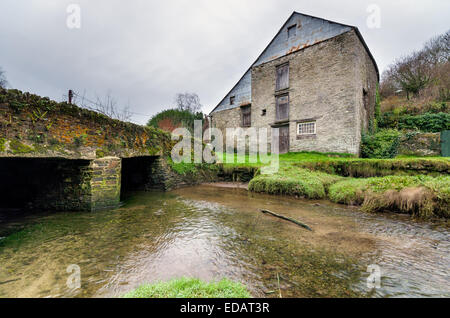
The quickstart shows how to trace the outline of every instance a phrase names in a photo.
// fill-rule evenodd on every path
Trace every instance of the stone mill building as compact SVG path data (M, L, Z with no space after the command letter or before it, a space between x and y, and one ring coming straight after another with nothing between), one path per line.
M281 153L304 151L359 153L362 132L368 129L369 123L374 114L376 87L379 80L379 72L374 59L357 27L347 25L299 13L294 12L284 24L274 38L231 90L210 113L211 126L222 130L225 140L225 129L236 127L266 127L270 131L274 128L279 128L279 145Z

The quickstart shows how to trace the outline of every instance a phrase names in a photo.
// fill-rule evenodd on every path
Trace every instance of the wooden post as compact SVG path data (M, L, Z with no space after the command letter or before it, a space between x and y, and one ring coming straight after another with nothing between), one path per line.
M72 104L73 92L74 91L70 90L68 92L68 103L71 104Z

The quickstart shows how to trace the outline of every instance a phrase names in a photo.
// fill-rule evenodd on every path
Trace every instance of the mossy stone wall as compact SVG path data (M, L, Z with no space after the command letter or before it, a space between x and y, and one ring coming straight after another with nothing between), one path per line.
M0 88L0 157L55 157L75 159L95 159L110 156L125 158L129 157L147 155L158 155L169 153L173 144L169 134L158 129L112 119L102 114L65 103L58 103L47 98L15 90L7 90Z
M99 210L118 207L120 203L121 179L121 159L114 157L108 157L99 159L91 161L89 168L92 170L92 177L89 181L91 192L91 202L90 211Z

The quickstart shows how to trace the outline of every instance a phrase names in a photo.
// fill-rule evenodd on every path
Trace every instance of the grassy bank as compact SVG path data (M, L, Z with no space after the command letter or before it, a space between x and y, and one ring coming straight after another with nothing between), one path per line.
M243 284L225 279L218 282L212 282L208 283L198 279L188 278L182 278L164 282L160 282L153 284L149 284L143 285L132 291L124 295L125 298L250 298L250 295L246 288Z
M421 174L437 176L450 173L450 159L442 157L429 157L399 156L393 159L367 159L357 158L349 154L326 153L306 152L300 152L298 153L289 153L280 155L279 158L280 165L292 165L299 168L306 168L311 170L320 171L330 174L335 174L346 177L372 177L392 175L417 175ZM234 163L227 162L225 155L221 155L224 168L230 169L238 167L260 167L264 165L258 157L258 162L250 162L249 156L240 156L236 154Z
M275 174L264 175L260 174L251 180L249 184L249 190L255 192L263 192L271 194L293 195L313 199L321 199L325 198L328 187L332 184L342 179L341 177L320 172L311 171L306 169L300 169L291 165L281 165L279 171Z
M433 177L424 175L412 176L391 176L368 178L346 178L334 175L297 168L290 166L280 167L279 173L271 175L258 175L249 182L249 191L277 194L292 195L312 199L323 199L327 198L336 203L352 205L361 205L364 212L380 212L387 211L411 214L422 218L439 217L450 218L450 176L446 175L438 177Z
M327 198L336 203L355 205L361 205L363 211L372 212L390 211L409 214L423 218L438 217L450 218L450 175L450 159L440 157L398 157L394 159L366 159L356 158L349 155L310 153L288 153L280 156L280 168L277 173L268 175L257 174L249 183L249 191L273 194L290 195L312 199L323 199ZM252 166L263 166L259 163L236 163L224 163L228 170Z
M349 178L345 180L341 180L330 186L329 191L329 196L330 200L337 203L362 205L362 210L369 212L381 212L386 211L406 213L423 218L438 217L450 218L450 176L431 177L429 176L419 175L417 176L392 176L362 179Z
M249 191L279 195L288 195L312 199L328 199L337 203L362 206L362 210L369 212L376 212L389 211L409 214L423 218L438 217L450 217L449 209L450 193L450 159L441 157L423 157L405 156L392 159L360 159L348 154L302 152L279 155L279 169L277 173L266 175L261 174L259 168L264 165L259 159L251 163L248 156L234 156L234 163L227 162L225 155L219 154L223 161L215 166L218 170L217 179L228 181L249 181ZM182 173L199 168L192 164L181 164L178 168Z

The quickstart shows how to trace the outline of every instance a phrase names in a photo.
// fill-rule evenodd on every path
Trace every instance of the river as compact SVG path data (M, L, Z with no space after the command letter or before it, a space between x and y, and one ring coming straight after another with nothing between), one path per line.
M0 297L118 297L142 284L186 276L209 280L217 280L225 277L246 284L253 297L304 297L450 297L450 232L447 224L415 221L404 215L363 213L354 208L337 205L324 201L301 200L292 198L249 193L245 189L221 188L208 185L203 185L167 192L135 192L127 195L120 209L91 213L71 212L26 214L12 213L0 216ZM266 209L301 221L309 225L314 231L308 231L292 223L261 213L259 209ZM74 273L66 270L72 263L80 268L81 289L68 288L67 280ZM380 286L375 288L367 283L369 265L379 270Z

